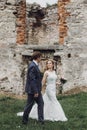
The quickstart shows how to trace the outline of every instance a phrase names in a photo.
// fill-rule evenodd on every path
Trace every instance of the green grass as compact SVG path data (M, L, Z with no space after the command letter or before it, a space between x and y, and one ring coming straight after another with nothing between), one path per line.
M87 93L79 93L79 94L67 96L59 96L58 99L62 106L68 119L68 121L66 122L59 122L61 121L56 122L46 121L44 126L42 126L35 121L37 120L30 119L30 121L28 125L22 125L21 121L22 119L22 117L17 117L16 113L20 111L23 111L23 108L25 105L26 100L22 100L16 99L9 97L5 97L7 96L0 97L0 130L87 130Z

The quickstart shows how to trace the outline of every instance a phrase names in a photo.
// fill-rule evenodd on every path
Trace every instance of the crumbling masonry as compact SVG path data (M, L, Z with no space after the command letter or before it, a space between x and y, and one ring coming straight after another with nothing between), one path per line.
M1 91L10 92L16 94L23 94L25 85L26 77L26 73L28 64L30 61L31 55L33 51L37 50L41 51L43 55L41 65L40 63L41 71L43 72L45 61L48 58L52 58L56 61L55 64L55 68L59 77L60 76L62 72L63 77L67 79L67 83L63 86L63 92L66 92L74 88L79 88L84 86L87 87L87 1L85 0L58 0L58 3L48 7L44 8L37 4L28 4L27 5L26 0L1 0L0 3L0 89Z

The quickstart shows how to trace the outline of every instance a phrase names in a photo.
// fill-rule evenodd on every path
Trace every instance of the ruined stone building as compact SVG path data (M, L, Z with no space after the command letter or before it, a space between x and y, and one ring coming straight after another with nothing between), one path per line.
M26 73L28 65L30 61L32 52L36 50L37 50L41 51L43 56L42 59L40 66L41 66L41 71L43 72L45 62L47 58L53 58L55 61L55 68L59 77L61 72L66 80L67 78L67 82L63 87L63 92L67 92L69 90L79 87L87 86L87 0L58 0L58 3L54 5L43 8L40 5L36 4L28 4L27 5L26 0L1 0L0 3L0 91L4 91L13 93L18 94L23 94L26 78ZM59 70L60 66L60 64L62 68L62 72Z

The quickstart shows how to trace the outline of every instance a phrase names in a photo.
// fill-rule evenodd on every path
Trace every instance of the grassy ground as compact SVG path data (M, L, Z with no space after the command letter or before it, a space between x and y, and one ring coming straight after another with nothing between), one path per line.
M35 121L37 120L34 120L30 119L30 121L28 125L26 126L21 123L22 118L21 117L17 117L16 113L20 111L23 111L23 106L24 108L25 102L27 100L23 99L19 100L20 99L15 99L11 97L7 96L0 97L0 130L87 130L87 93L81 93L77 94L68 96L59 96L58 99L62 106L68 119L68 121L66 122L52 122L46 121L44 126L42 126Z

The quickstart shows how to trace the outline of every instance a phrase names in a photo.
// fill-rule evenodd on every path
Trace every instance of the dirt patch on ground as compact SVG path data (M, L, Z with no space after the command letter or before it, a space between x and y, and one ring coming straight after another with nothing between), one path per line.
M60 95L67 95L76 94L82 92L87 92L87 87L85 86L81 87L76 87ZM5 96L14 98L19 99L26 99L27 97L27 95L25 94L21 95L17 95L9 92L5 92L1 91L0 93L0 97Z
M0 97L7 96L5 97L10 97L20 99L26 99L26 94L21 95L17 95L9 92L5 92L1 91L0 93Z
M65 94L69 95L72 94L76 94L82 92L87 92L87 87L85 86L81 87L76 87L64 93Z

